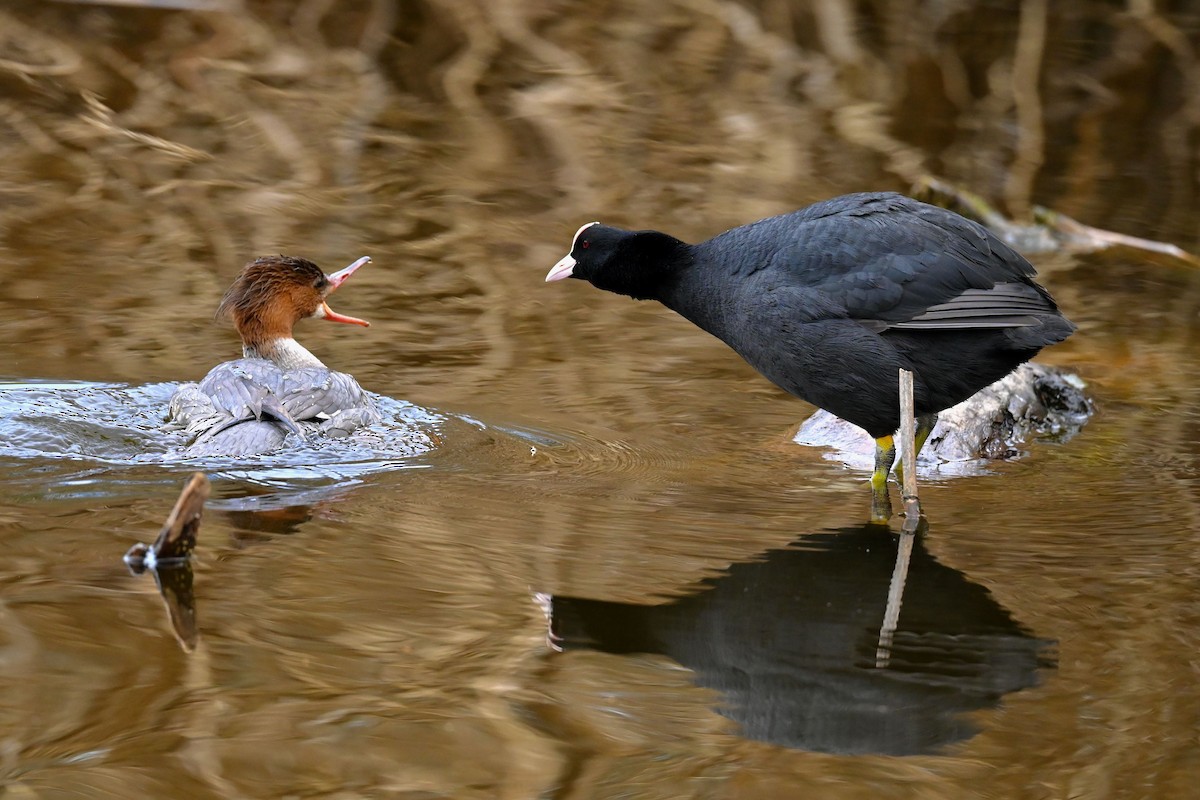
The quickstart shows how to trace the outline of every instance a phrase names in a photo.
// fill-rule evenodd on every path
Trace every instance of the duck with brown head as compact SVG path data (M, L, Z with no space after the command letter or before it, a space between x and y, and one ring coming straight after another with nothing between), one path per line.
M364 256L342 270L329 275L307 259L279 255L260 258L247 264L224 296L216 314L232 321L242 341L243 358L215 366L201 382L182 385L170 399L170 420L197 436L185 453L197 456L253 455L282 448L289 432L305 440L312 435L344 436L381 418L374 402L353 377L330 369L293 337L293 326L306 316L368 327L367 321L335 313L325 299L370 259Z

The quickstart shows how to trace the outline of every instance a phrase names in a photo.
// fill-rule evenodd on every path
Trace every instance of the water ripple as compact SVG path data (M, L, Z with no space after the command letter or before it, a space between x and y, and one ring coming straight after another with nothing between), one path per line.
M353 483L371 473L422 466L414 460L436 449L446 416L404 401L374 395L384 420L345 438L315 439L278 452L247 457L190 458L179 451L188 443L187 434L165 426L167 401L179 384L163 383L134 386L113 383L24 381L0 383L0 459L14 461L17 478L32 484L54 483L76 495L87 495L114 481L113 466L161 465L203 470L220 476L277 490L292 490Z

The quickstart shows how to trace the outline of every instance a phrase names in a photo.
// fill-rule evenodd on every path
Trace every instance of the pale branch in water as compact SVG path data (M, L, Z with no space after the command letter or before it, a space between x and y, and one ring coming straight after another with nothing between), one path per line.
M912 189L915 196L962 213L988 227L1016 249L1028 253L1065 251L1077 253L1098 251L1118 246L1162 254L1192 265L1200 265L1200 258L1173 244L1128 235L1089 226L1061 213L1039 206L1032 207L1034 224L1022 224L1007 218L979 195L934 177L925 177Z
M1121 246L1163 254L1194 265L1200 265L1200 258L1173 244L1119 233L1086 225L1064 214L1039 206L1034 206L1033 211L1035 220L1060 234L1066 242L1068 249L1084 252L1103 249L1114 246Z

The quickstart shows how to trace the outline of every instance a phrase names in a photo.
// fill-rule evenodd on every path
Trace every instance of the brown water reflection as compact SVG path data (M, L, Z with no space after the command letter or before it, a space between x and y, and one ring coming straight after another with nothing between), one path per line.
M373 320L367 331L304 325L305 344L371 390L484 422L452 425L435 453L311 499L287 500L287 488L218 477L194 567L200 638L190 657L176 644L152 582L128 577L119 554L158 528L188 470L46 459L0 462L15 478L0 485L0 767L13 794L114 796L685 797L1191 797L1200 762L1197 680L1200 502L1200 275L1139 253L1038 257L1043 278L1081 331L1045 356L1090 380L1101 414L1067 446L1043 445L988 477L926 485L930 556L971 583L1039 639L1056 640L1059 663L1041 682L967 718L981 732L940 754L895 758L817 754L748 740L712 708L722 700L666 657L550 651L538 593L642 604L697 591L707 579L806 535L862 523L865 479L787 441L806 408L767 385L718 343L662 310L574 286L543 292L540 281L583 220L658 227L691 239L847 190L898 188L933 173L994 199L1018 217L1035 201L1099 226L1196 247L1197 16L1089 3L894 7L776 2L569 3L365 2L241 3L211 13L20 1L0 12L0 378L142 382L190 380L236 350L232 333L209 318L226 283L249 256L285 250L333 265L367 252L375 261L340 298L340 311ZM244 497L270 490L282 498L268 511L246 508Z

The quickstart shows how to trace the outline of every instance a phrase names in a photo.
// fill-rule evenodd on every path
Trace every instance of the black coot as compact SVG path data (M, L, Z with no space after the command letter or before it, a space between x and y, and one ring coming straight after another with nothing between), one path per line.
M891 436L899 425L898 368L913 371L919 442L923 443L939 412L971 396L1035 355L1043 347L1066 339L1074 329L1046 290L1033 280L1035 271L1029 262L982 226L952 212L893 193L859 193L830 199L791 213L735 228L694 246L657 231L628 231L591 223L577 230L570 252L546 276L548 282L570 277L585 279L599 288L640 299L656 299L729 345L763 375L788 392L867 430L877 443L874 487L884 491L895 453Z

